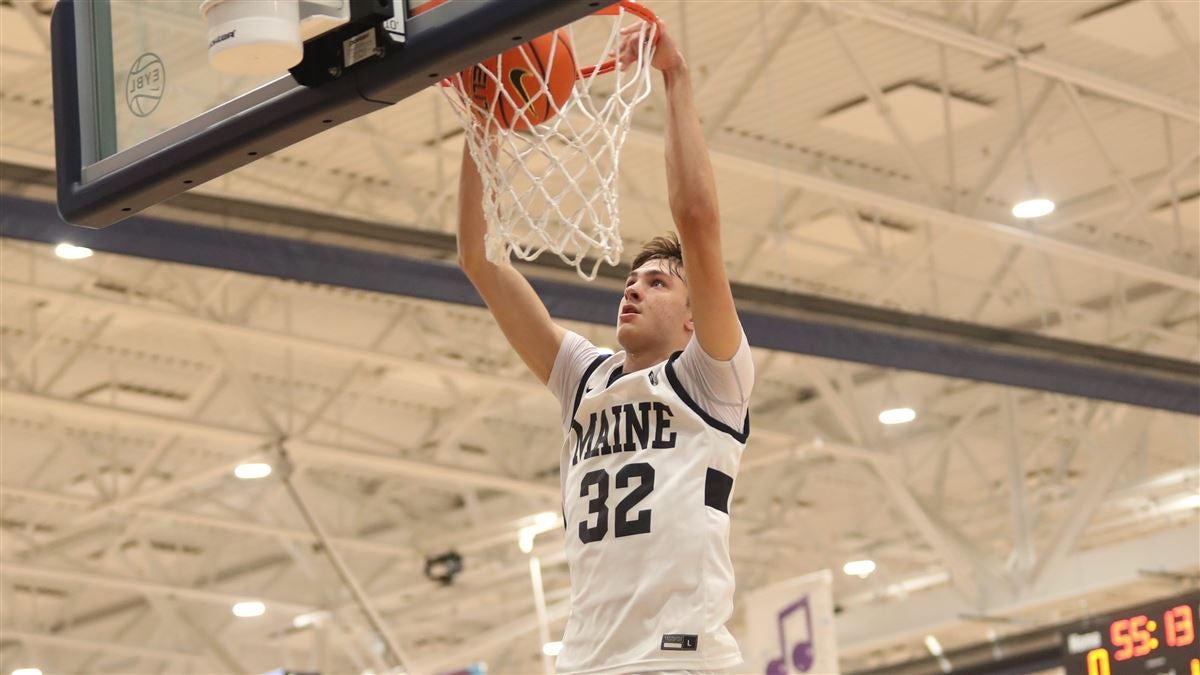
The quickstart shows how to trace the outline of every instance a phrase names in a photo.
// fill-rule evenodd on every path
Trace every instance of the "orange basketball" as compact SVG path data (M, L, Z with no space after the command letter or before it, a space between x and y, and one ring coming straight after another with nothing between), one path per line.
M569 37L564 29L541 36L470 68L462 73L462 80L473 103L489 113L502 129L525 131L552 118L569 97L577 77L577 68ZM496 86L498 81L503 84L503 91L497 96Z

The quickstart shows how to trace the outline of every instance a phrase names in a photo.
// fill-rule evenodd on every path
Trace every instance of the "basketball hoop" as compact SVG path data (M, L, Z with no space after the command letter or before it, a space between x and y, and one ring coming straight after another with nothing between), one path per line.
M633 108L649 95L651 87L651 61L658 32L657 19L650 10L630 0L625 0L558 31L540 47L523 45L443 81L441 89L465 128L467 146L482 176L487 258L497 265L515 257L529 261L550 250L588 280L595 279L601 262L618 265L623 247L619 229L617 173L620 151L628 132ZM615 57L625 29L637 36L636 58L620 68ZM562 70L570 67L573 87L562 89ZM564 50L574 58L566 58L557 50Z

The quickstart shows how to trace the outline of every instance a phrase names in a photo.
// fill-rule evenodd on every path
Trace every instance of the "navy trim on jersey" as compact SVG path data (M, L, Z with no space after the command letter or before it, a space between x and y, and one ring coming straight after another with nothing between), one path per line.
M586 369L580 380L574 400L571 416L573 420L585 392L585 388L588 381L597 368L612 355L601 355L596 357L590 365Z
M612 385L619 378L624 375L623 368L623 364L614 369L610 375L606 384L606 388Z
M729 515L729 500L733 489L734 479L729 475L711 467L707 469L705 484L705 505Z
M669 383L674 390L687 406L700 416L703 421L718 430L727 433L740 443L746 444L749 434L749 411L746 415L743 428L740 432L713 417L699 406L683 387L674 371L673 363L683 352L679 351L672 354L668 360L664 369Z

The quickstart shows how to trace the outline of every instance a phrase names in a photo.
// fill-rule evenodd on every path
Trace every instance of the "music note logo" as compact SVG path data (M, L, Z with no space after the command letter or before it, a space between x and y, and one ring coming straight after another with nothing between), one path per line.
M813 666L815 659L812 640L813 636L811 615L809 605L809 598L807 595L784 609L778 616L778 624L780 648L780 658L771 660L767 667L767 675L788 675L790 670L785 660L790 653L791 659L791 665L801 673L808 673ZM789 649L787 644L785 622L788 617L802 609L806 627L805 639L797 642Z

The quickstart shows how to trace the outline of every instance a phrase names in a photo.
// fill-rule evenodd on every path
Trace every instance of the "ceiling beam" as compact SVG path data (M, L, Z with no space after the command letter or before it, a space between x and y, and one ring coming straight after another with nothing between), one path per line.
M949 25L874 2L826 2L822 3L828 10L866 20L991 59L1011 59L1022 69L1064 82L1138 106L1170 115L1200 125L1200 114L1194 105L1130 84L1043 56L1025 53L1021 49L972 34Z
M9 579L14 577L43 579L83 585L90 588L100 587L142 594L152 594L229 607L255 594L246 592L238 593L210 590L181 585L169 584L76 570L58 569L41 564L25 564L0 559L0 571ZM286 610L297 613L309 612L319 608L310 604L303 604L283 599L258 596L257 598L272 608Z
M1083 441L1093 446L1088 471L1067 509L1068 516L1058 525L1050 540L1050 547L1032 569L1032 578L1035 583L1052 569L1073 549L1079 538L1102 505L1102 501L1135 452L1146 445L1146 434L1152 416L1127 409L1116 411L1117 420L1107 427L1094 429L1090 426L1083 429ZM1103 433L1103 442L1093 441L1093 433Z
M6 627L2 630L5 641L12 640L31 644L44 645L57 648L85 651L99 651L110 654L158 660L166 659L172 662L187 659L204 659L204 654L154 648L140 645L130 645L107 640L95 640L50 633L44 633L16 628Z
M467 485L543 498L557 503L560 492L558 484L542 484L515 478L384 455L366 450L332 445L299 439L287 439L287 450L298 464L334 464L345 467L355 467L375 472L405 476L459 489ZM202 423L176 417L154 414L5 389L3 390L6 412L22 406L38 410L41 415L60 415L72 419L94 420L105 425L123 423L150 430L205 438L232 451L237 448L250 450L274 444L276 440L258 432L210 423ZM160 492L155 497L164 498L168 493Z
M1196 363L1031 334L738 284L734 290L751 346L1047 391L1200 415L1200 367ZM0 215L0 235L53 243L65 237L98 250L306 281L481 307L483 303L464 275L452 265L359 250L137 217L106 230L83 230L62 224L52 205L6 196ZM530 280L554 318L612 325L613 290L593 284L534 278ZM72 300L85 306L92 302L196 329L296 343L299 338L126 303L99 300L74 293L5 280L5 289ZM854 193L847 198L898 208L957 223L974 231L980 221L812 176L802 176L803 181ZM414 360L310 339L299 339L301 344L374 362L402 361L433 369ZM1057 241L1051 247L1087 254L1108 270L1119 264L1142 266ZM1196 279L1147 268L1145 275L1196 292ZM1037 239L1032 233L991 222L991 229ZM483 376L487 381L512 385L513 381L497 376ZM771 170L747 159L751 171ZM356 461L365 461L362 454L351 453Z
M1133 278L1154 282L1193 293L1200 293L1200 285L1194 277L1090 248L1014 226L964 215L809 173L796 166L773 166L762 162L762 142L724 137L713 142L710 152L714 165L770 181L777 180L784 184L846 200L858 204L870 205L882 211L954 229L964 233L1017 244L1087 265L1100 270L1115 271ZM661 136L631 129L630 138L661 144Z
M160 508L147 507L140 504L129 503L111 510L128 510L143 518L187 524L199 527L271 538L281 538L313 544L318 543L316 536L310 531L293 529L241 520L226 519ZM4 484L0 486L0 497L8 497L85 510L96 507L93 499ZM411 548L376 542L361 538L333 537L333 541L341 548L391 557L410 562L420 560L418 552Z

